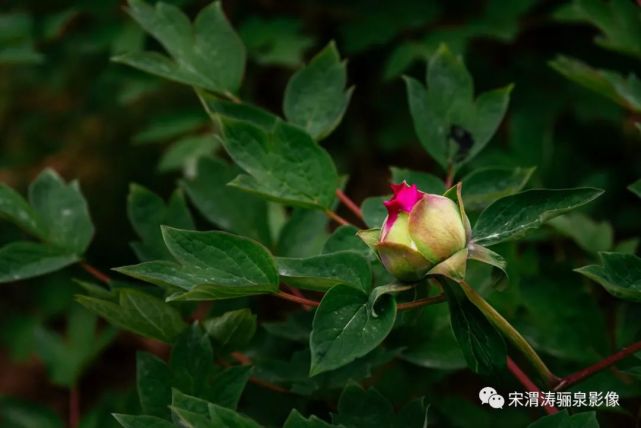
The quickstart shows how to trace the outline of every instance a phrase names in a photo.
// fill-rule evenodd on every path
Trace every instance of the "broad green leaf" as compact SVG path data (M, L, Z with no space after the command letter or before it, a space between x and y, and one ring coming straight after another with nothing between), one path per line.
M339 183L335 165L327 152L322 148L305 132L294 126L279 121L269 133L251 123L227 118L221 118L224 138L223 145L232 158L248 175L240 175L229 184L241 189L281 203L311 208L329 209L335 198L335 191Z
M246 57L244 45L224 15L220 2L213 2L200 11L193 23L189 21L188 17L175 6L160 1L153 7L141 0L130 0L128 12L146 32L150 33L165 49L170 55L171 59L157 52L134 52L115 57L114 61L126 64L143 71L185 84L224 94L235 93L240 86L244 71Z
M0 218L10 221L31 235L38 237L46 237L39 219L34 211L24 198L17 192L5 184L0 184Z
M602 194L603 190L592 188L575 188L573 189L535 189L502 198L494 202L482 212L473 229L473 238L476 243L485 246L490 246L507 240L520 238L532 229L536 228L546 221L592 201Z
M199 92L198 94L210 117L221 116L238 120L249 122L261 128L266 131L270 131L281 119L276 115L269 111L251 104L228 101L205 93Z
M135 184L131 184L127 202L127 213L132 226L142 241L130 243L140 261L159 259L166 259L171 260L171 255L164 245L160 225L166 225L181 228L190 229L194 228L193 220L181 192L177 191L173 193L167 204L157 195L142 186Z
M470 369L477 373L489 375L501 372L505 367L507 355L506 345L501 335L473 303L468 300L458 284L448 280L443 284L450 310L451 323L452 329Z
M159 162L158 169L161 172L179 171L184 170L188 175L192 175L200 158L213 154L220 142L209 135L203 136L194 136L186 137L174 142L165 152Z
M440 179L434 175L429 173L394 167L391 166L392 182L399 183L405 181L409 184L416 184L419 189L420 190L426 193L443 194L446 190L443 180Z
M78 261L78 256L66 250L50 245L27 241L18 241L6 245L0 249L0 283L13 282L53 272Z
M242 171L220 159L207 157L199 160L196 169L196 173L193 178L182 180L181 184L194 205L207 220L225 230L243 235L269 243L269 232L267 222L267 210L265 202L253 196L227 185L232 180Z
M160 359L156 356L145 352L138 352L136 355L136 383L137 391L142 411L146 414L161 417L167 419L171 415L168 406L171 402L171 373L165 362Z
M249 418L233 410L213 404L209 404L209 413L212 427L223 427L246 428L261 428L258 424Z
M614 71L598 69L592 67L578 60L560 55L554 60L550 62L550 66L564 76L572 81L610 99L616 103L632 111L641 111L641 82L635 74L631 73L626 77Z
M314 314L309 311L300 311L289 314L284 321L268 322L261 323L261 327L265 329L271 335L291 341L309 344L309 336L311 332L313 316Z
M41 222L44 240L78 255L82 255L89 245L93 236L94 228L89 215L87 204L76 181L66 184L58 174L51 169L47 169L41 173L29 187L29 200L32 207Z
M641 302L641 258L631 254L625 254L609 252L601 252L600 256L602 263L601 265L591 265L576 269L575 270L602 285L609 293L618 298L631 301Z
M314 44L314 39L302 33L302 20L280 17L267 19L257 16L253 16L244 21L239 29L239 33L247 48L249 57L260 64L269 65L280 65L290 67L294 67L302 64L304 52Z
M150 262L117 268L118 272L164 287L168 287L176 291L170 300L211 300L274 292L278 289L278 274L273 260L266 248L252 240L222 232L198 232L162 227L165 244L178 263L159 261Z
M373 350L382 342L392 329L396 315L396 304L392 298L384 300L378 311L378 317L374 317L368 307L368 296L364 293L349 286L337 285L326 293L314 317L312 333L310 337L311 359L310 375L313 376L326 371L336 369L343 366Z
M174 424L164 419L155 416L141 415L134 415L114 414L114 418L125 428L175 428Z
M570 415L567 409L563 409L563 410L555 414L545 416L530 424L527 428L599 428L599 424L594 411L577 413Z
M611 249L613 245L614 233L611 225L608 221L598 222L593 220L589 217L581 213L576 212L563 215L550 220L549 224L559 232L575 241L578 246L587 251L591 252L606 251Z
M146 293L130 289L120 289L118 303L87 296L76 296L77 301L90 310L103 317L116 326L132 331L137 334L156 339L170 344L177 335L181 333L187 326L178 310L161 300Z
M369 197L362 201L361 208L365 222L369 228L380 228L387 215L387 210L383 203L387 199L390 197L386 196L379 196L377 197Z
M367 257L371 254L369 247L356 235L359 229L354 226L348 225L341 225L333 231L325 243L322 250L322 254L329 254L344 251L353 251Z
M73 305L67 318L66 332L64 336L43 327L38 327L35 332L35 341L37 353L48 369L50 379L54 384L67 387L74 385L87 367L111 342L115 337L118 330L109 327L96 331L97 319L95 315L78 305Z
M334 422L349 428L363 428L392 427L394 420L394 410L392 404L374 388L364 390L359 384L351 383L345 387L339 398L337 413L334 417Z
M429 60L427 76L427 89L418 81L409 77L405 78L411 114L414 122L415 130L423 147L445 170L449 167L457 168L480 152L491 139L506 111L512 86L508 86L481 94L475 101L472 78L461 60L443 44Z
M316 140L321 140L330 134L340 122L346 110L352 94L353 88L345 90L347 75L345 62L340 62L340 56L333 41L313 58L308 65L296 72L290 79L285 90L283 110L288 121L304 129Z
M294 408L289 415L282 428L331 428L337 426L328 423L320 419L313 415L308 418L306 418L302 415Z
M341 284L350 286L367 293L371 286L372 277L369 262L362 256L350 250L307 258L278 258L277 263L279 274L285 283L296 287L318 291L326 291L336 285Z
M209 416L209 412L208 407L210 403L206 400L197 397L182 393L182 392L176 389L172 389L171 394L171 405L172 409L179 409L184 410L207 417Z
M171 385L184 393L200 397L205 395L210 387L209 383L214 366L213 364L214 358L211 343L209 338L196 323L177 337L176 341L172 350L169 366L171 370Z
M206 415L173 406L170 407L172 413L173 419L176 420L176 426L183 428L209 428L214 426Z
M329 221L326 215L316 210L310 210L299 208L295 208L288 220L281 230L278 241L277 248L277 254L284 257L311 257L319 254L328 236L327 230Z
M471 210L480 210L498 199L508 196L522 190L535 170L535 167L529 168L492 167L492 168L477 169L463 178L462 195L465 202L466 209Z
M220 348L235 350L245 347L252 339L256 331L256 315L253 314L250 309L237 309L239 310L229 311L217 317L209 319L204 322L204 327L206 331Z
M253 368L250 366L233 366L225 369L217 373L214 377L209 388L208 396L211 401L218 405L232 409L236 409L246 385L250 378Z
M638 196L641 197L641 178L630 185L628 187L629 190Z

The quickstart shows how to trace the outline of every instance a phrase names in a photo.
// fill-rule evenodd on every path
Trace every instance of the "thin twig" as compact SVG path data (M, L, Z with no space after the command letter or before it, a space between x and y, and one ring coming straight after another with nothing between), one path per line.
M69 428L77 428L79 421L79 395L77 386L73 385L70 389L69 394Z
M559 391L566 388L587 378L611 366L625 358L637 352L641 351L641 341L639 341L622 349L619 351L609 356L590 366L562 378L554 388L554 391Z
M361 210L359 206L340 189L336 189L336 194L339 200L352 212L361 220L363 220L363 215Z
M298 289L294 287L287 285L284 286L289 290L289 292L292 294L297 297L305 299L306 298L302 292ZM314 307L309 305L303 304L302 307L305 311L311 311Z
M352 225L351 223L336 213L330 210L326 210L324 211L326 215L326 216L333 220L342 225Z
M530 379L524 371L508 356L507 359L507 368L521 384L525 387L527 391L537 393L539 397L539 404L544 402L541 392L534 382ZM556 407L548 405L541 405L547 414L553 414L558 413L559 410Z
M282 299L286 300L306 306L313 307L317 307L320 305L320 301L313 300L303 297L298 296L282 291L277 291L279 292L273 293L273 295Z
M401 311L408 310L428 305L440 303L446 301L446 297L445 294L438 294L440 295L425 298L421 299L411 302L401 303L397 305L397 310Z
M111 281L110 277L99 270L90 264L84 261L80 261L80 265L85 271L91 275L96 279L101 282L107 284Z
M445 181L444 180L445 188L447 189L451 188L453 184L454 176L454 169L452 164L448 165L447 174Z

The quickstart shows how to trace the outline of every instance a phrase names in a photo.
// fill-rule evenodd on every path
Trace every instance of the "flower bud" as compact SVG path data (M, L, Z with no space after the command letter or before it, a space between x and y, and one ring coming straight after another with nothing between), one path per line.
M417 281L429 274L440 274L460 278L464 276L465 268L468 254L467 249L471 233L469 223L460 198L460 185L443 195L427 194L417 189L416 185L409 185L405 182L392 185L393 197L384 203L389 212L380 230L365 231L361 236L377 253L381 261L388 271L402 281ZM448 196L454 194L458 197L456 202Z

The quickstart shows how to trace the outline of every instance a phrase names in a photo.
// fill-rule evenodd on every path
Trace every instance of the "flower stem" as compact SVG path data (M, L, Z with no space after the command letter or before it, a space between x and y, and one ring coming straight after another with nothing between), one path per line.
M107 284L110 282L110 277L99 270L90 264L84 261L80 261L80 265L85 271L91 275L96 279L101 282Z
M507 359L507 368L521 384L525 387L527 391L534 392L538 393L540 404L544 401L543 397L541 396L541 392L537 386L517 364L508 356ZM554 414L560 412L555 406L541 405L548 414Z
M283 291L279 291L272 294L279 298L303 305L309 307L318 307L320 304L320 302L291 294Z
M402 311L416 308L429 305L434 304L440 303L446 301L446 297L444 293L443 293L436 296L430 297L425 298L410 302L402 303L397 304L397 310Z
M363 215L361 210L359 206L340 189L336 189L336 194L339 200L353 213L361 220L363 220Z
M517 347L532 364L539 374L548 385L552 385L559 381L559 378L552 373L537 353L522 335L499 313L479 294L468 284L464 281L460 281L461 287L468 298L512 343L513 345Z
M326 215L326 216L338 223L342 225L351 225L351 223L331 210L326 210L324 211Z
M641 341L640 341L626 347L594 364L579 371L571 374L562 378L553 389L557 391L564 389L589 377L613 365L623 359L637 352L641 351Z

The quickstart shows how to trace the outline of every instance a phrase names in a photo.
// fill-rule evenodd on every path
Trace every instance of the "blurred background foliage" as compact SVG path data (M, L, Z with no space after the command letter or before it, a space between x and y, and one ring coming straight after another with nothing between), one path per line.
M639 304L619 303L571 270L597 260L597 251L636 252L641 229L641 201L625 188L641 176L641 83L635 73L641 72L641 16L638 5L629 0L517 1L435 1L413 0L357 1L225 0L222 7L248 47L249 63L240 97L279 113L282 94L291 73L332 39L348 59L349 84L357 86L343 122L326 143L341 172L351 175L346 192L359 202L366 197L388 193L391 165L445 175L418 143L407 104L403 74L423 79L426 62L442 42L464 57L479 93L511 82L515 84L506 118L486 150L464 167L459 176L484 166L537 167L530 182L532 187L596 186L608 192L582 213L561 217L523 243L502 245L510 265L511 284L500 294L487 291L488 299L504 313L563 371L589 362L641 336ZM0 180L22 191L43 168L51 166L67 179L78 178L88 201L97 232L87 257L103 269L130 263L135 255L127 243L136 237L126 216L129 182L137 182L167 199L183 176L195 186L208 186L205 177L194 177L199 160L221 150L211 135L212 125L190 89L109 61L114 55L158 46L124 14L122 1L7 0L0 7ZM68 278L83 276L74 266L58 274L3 286L0 304L0 365L0 414L15 427L58 426L49 412L65 415L67 398L60 388L82 380L84 427L117 426L108 413L116 407L120 413L136 407L133 385L136 348L154 346L101 325L95 337L96 319L71 302L79 287ZM477 381L464 373L436 372L425 369L419 383L410 368L396 366L381 374L381 391L401 403L398 392L385 389L386 381L405 382L408 390L438 391L438 385L460 384L430 396L437 419L447 426L498 426L474 401L459 398L474 395ZM626 400L638 400L641 391L618 378L597 376L580 389L596 385L619 391ZM207 3L199 0L170 1L192 15ZM406 358L426 367L431 349L416 348ZM505 411L505 426L522 426L528 421L527 415ZM0 242L10 242L18 233L11 225L0 223ZM56 364L53 349L71 358L64 364ZM266 398L261 390L250 390L248 396ZM197 223L211 229L206 218L196 217ZM253 415L266 412L254 403ZM628 417L619 415L611 422L615 425ZM264 312L277 319L278 309ZM42 409L34 411L32 402L39 402ZM284 398L270 396L266 403Z

